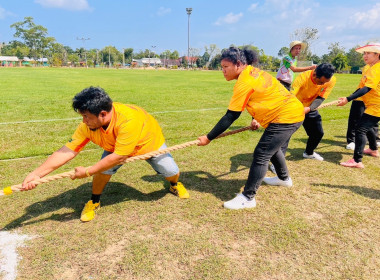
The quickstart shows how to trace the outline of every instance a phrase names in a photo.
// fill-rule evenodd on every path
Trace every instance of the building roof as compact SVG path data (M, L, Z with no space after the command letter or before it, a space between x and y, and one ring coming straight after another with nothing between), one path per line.
M0 56L0 61L19 61L19 59L15 56Z

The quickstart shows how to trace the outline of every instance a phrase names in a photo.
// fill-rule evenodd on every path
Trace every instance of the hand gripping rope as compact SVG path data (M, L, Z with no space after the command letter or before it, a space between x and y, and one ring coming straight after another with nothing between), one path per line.
M336 100L334 101L322 104L320 106L313 110L313 111L321 109L327 107L335 105L337 105L341 102L338 100Z
M170 147L157 151L150 152L145 154L127 158L123 163L126 163L138 160L145 160L150 158L156 156L191 146L199 144L200 143L199 139ZM50 182L56 180L69 177L75 174L74 170L70 171L51 176L48 176L32 182L38 185L44 183ZM5 195L9 195L13 192L22 190L22 184L12 185L14 186L7 187L0 191L0 196ZM248 126L238 129L234 130L220 134L217 138L220 138L238 133L252 129Z

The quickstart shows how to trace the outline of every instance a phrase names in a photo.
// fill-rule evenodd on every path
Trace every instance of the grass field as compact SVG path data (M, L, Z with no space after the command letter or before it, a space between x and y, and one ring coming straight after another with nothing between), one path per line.
M112 178L102 197L102 206L94 220L88 223L80 223L79 216L84 204L91 197L90 179L72 181L64 179L41 185L34 190L0 198L0 229L35 237L17 250L22 257L18 270L18 279L380 279L380 160L366 156L363 160L366 169L354 170L340 167L338 162L352 158L352 151L345 150L345 136L349 106L341 107L329 107L321 110L325 135L317 150L326 160L322 162L301 159L307 141L303 127L292 137L287 154L288 165L294 184L292 188L261 186L257 196L258 207L250 210L230 211L222 208L222 202L233 198L245 182L252 157L252 152L263 130L246 132L216 140L206 147L191 147L172 153L181 170L181 180L190 191L190 200L181 200L167 192L168 186L144 161L128 163ZM84 88L92 85L104 87L114 101L139 105L156 117L163 129L168 146L190 141L208 132L226 111L234 83L225 81L221 72L87 69L9 69L0 69L0 172L1 188L22 182L23 178L70 138L81 118L71 108L71 98ZM102 150L94 145L88 145L85 151L55 174L71 170L77 165L88 166L99 160ZM337 74L337 85L327 102L349 94L355 89L361 76ZM232 130L249 124L250 116L245 112L233 125Z

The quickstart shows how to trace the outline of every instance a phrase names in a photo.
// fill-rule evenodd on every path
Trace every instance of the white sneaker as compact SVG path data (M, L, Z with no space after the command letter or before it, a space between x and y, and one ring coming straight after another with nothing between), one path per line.
M377 141L377 147L380 147L380 141Z
M311 155L309 155L304 152L303 155L304 158L309 159L313 159L317 160L322 161L324 160L322 156L321 156L317 153L315 152Z
M265 177L263 180L266 184L274 186L281 186L288 187L292 187L292 179L290 177L286 180L282 180L280 179L276 176L277 177Z
M347 143L346 149L351 150L355 150L355 144L356 143L352 142L348 144Z
M277 175L274 165L271 163L269 163L269 170L276 175Z
M235 198L229 201L223 203L225 208L235 210L247 208L252 208L256 207L256 202L255 198L254 198L250 200L245 196L241 193L239 193Z

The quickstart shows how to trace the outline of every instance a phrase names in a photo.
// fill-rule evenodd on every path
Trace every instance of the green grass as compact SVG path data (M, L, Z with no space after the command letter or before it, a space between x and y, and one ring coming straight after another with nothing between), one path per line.
M333 107L320 110L324 123L325 136L316 151L325 158L324 163L301 159L307 138L302 127L293 137L287 153L288 166L294 183L294 188L262 186L257 195L258 208L241 211L229 211L222 208L222 202L231 199L245 183L252 158L252 152L263 131L245 132L214 141L207 147L190 147L172 153L181 170L181 180L190 191L190 200L181 200L167 192L168 186L144 161L129 163L114 176L102 196L102 207L93 221L84 224L79 221L79 215L91 192L90 179L72 181L64 179L41 185L34 190L0 198L0 228L36 237L18 250L23 258L19 266L18 279L379 279L380 251L380 216L378 211L380 198L380 159L364 157L365 170L353 170L340 167L338 162L352 158L352 152L345 149L345 136L349 106ZM225 112L232 93L233 82L226 82L220 72L87 69L0 69L0 126L2 132L0 140L0 179L2 187L20 183L26 175L69 139L81 119L71 108L71 99L77 92L90 85L103 87L114 101L137 104L153 114L162 126L168 146L190 141L208 132ZM358 86L360 76L337 74L337 84L327 102L349 94ZM86 150L71 162L54 173L59 173L70 170L79 165L87 166L97 162L102 151L92 144ZM250 116L245 112L232 126L238 128L249 124ZM24 121L62 119L48 122L15 123Z

